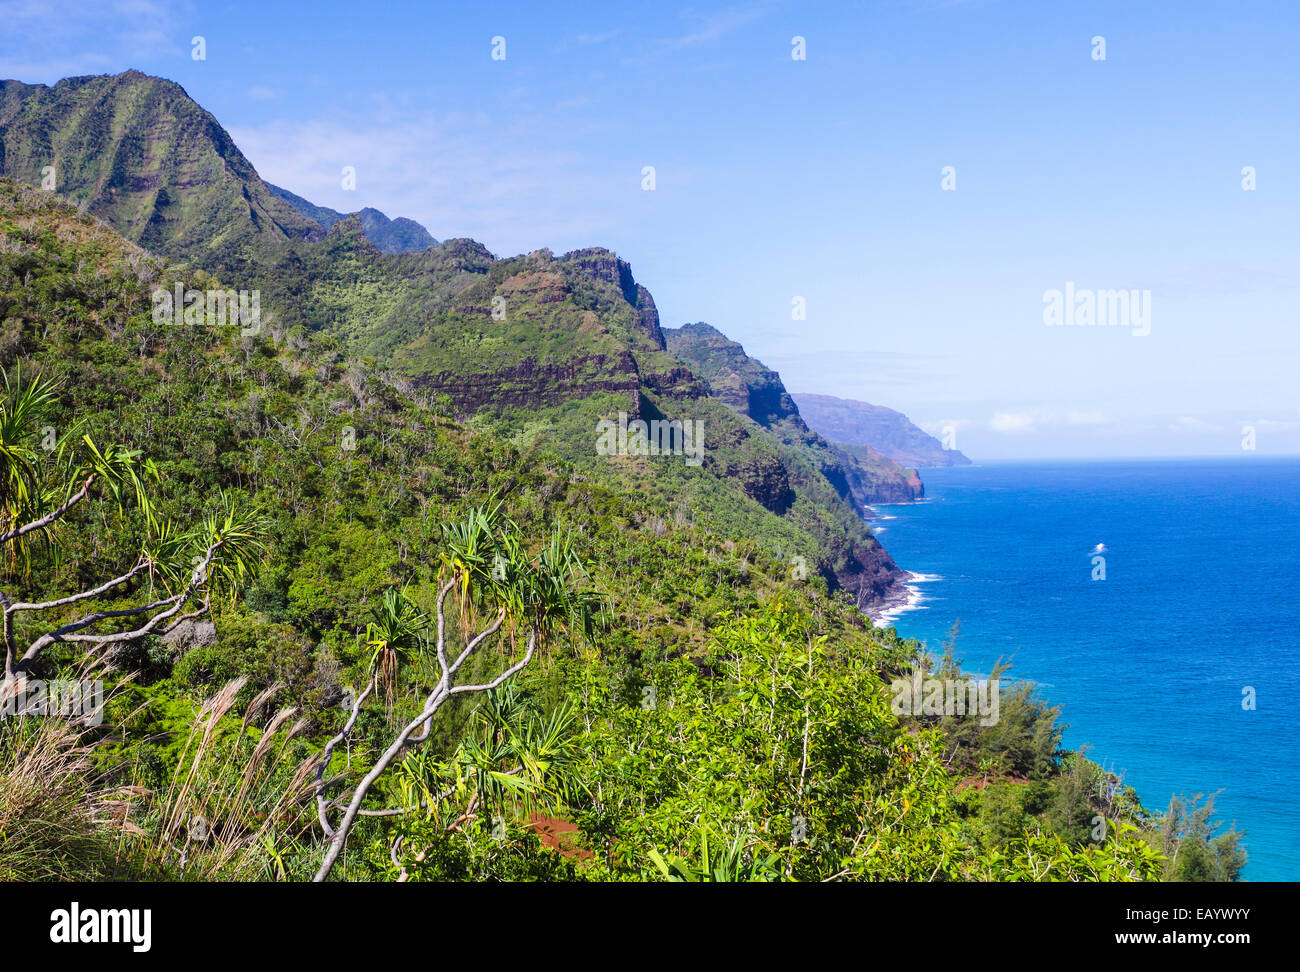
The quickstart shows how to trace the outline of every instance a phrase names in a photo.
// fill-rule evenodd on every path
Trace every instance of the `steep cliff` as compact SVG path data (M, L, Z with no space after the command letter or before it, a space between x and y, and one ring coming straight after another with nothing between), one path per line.
M970 460L959 451L946 449L941 442L912 423L904 414L882 406L820 394L797 393L793 396L808 425L830 440L850 446L867 447L897 462L916 467L934 467L970 464Z

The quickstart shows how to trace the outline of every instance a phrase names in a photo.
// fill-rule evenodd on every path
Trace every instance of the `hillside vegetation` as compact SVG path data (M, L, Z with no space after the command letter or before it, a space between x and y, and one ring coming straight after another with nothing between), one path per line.
M643 880L1057 880L1230 879L1241 866L1236 834L1218 834L1206 803L1153 817L1127 788L1080 754L1061 752L1059 716L1028 687L1002 682L998 720L894 711L899 677L962 678L954 662L872 626L834 579L767 551L814 535L815 511L780 514L722 485L736 476L719 470L693 506L680 456L572 457L541 431L507 434L529 410L470 416L352 349L330 326L291 325L280 313L257 330L154 323L151 291L156 287L236 288L235 281L151 255L51 194L0 180L0 367L10 379L0 430L8 523L50 515L94 468L86 497L19 547L9 538L0 583L7 605L59 602L16 614L10 644L21 650L90 610L97 619L92 640L46 639L28 678L99 676L109 689L102 722L9 717L0 723L0 875L15 880L47 877ZM612 302L603 332L644 358L635 394L663 411L691 401L714 427L768 444L762 425L693 387L700 379L656 345L635 304L593 284L588 303ZM484 297L511 278L573 296L569 267L486 261L466 246L446 275L468 274ZM118 612L174 589L192 592L185 618L121 642L135 621ZM245 549L226 573L189 572L191 548ZM375 266L354 238L333 236L341 265ZM434 250L385 258L410 266L449 258ZM79 459L85 435L118 464ZM133 569L145 550L147 567L113 588L96 587ZM50 388L48 400L23 399L30 387Z

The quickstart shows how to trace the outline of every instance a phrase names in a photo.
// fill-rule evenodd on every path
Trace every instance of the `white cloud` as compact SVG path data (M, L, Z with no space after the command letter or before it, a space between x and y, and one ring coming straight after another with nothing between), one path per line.
M1169 430L1177 432L1214 433L1219 433L1223 431L1222 427L1193 416L1179 416L1170 423Z
M671 47L682 47L691 46L717 39L765 15L767 11L765 4L748 4L728 7L718 11L701 14L693 10L684 11L682 16L693 22L693 27L689 32L672 40Z
M438 239L465 236L477 239L499 255L513 255L545 246L558 250L599 243L620 211L615 196L630 193L637 183L616 173L595 171L581 154L548 144L542 129L548 119L537 113L520 122L498 122L479 114L442 114L380 106L366 116L346 120L276 121L230 128L232 138L266 180L320 204L348 213L371 205L392 217L405 216L419 221ZM356 190L347 192L340 187L343 166L356 168Z
M1035 425L1035 417L1029 413L1014 413L998 412L989 420L989 428L993 431L1010 435L1020 435L1034 431Z
M176 30L172 4L163 0L118 0L108 3L91 0L68 0L56 3L45 0L0 0L0 76L32 83L53 83L65 77L118 72L164 55L181 53L181 43L188 43L189 35Z
M1065 419L1068 425L1092 425L1103 424L1109 421L1105 414L1095 410L1089 411L1075 410L1071 409L1067 411Z

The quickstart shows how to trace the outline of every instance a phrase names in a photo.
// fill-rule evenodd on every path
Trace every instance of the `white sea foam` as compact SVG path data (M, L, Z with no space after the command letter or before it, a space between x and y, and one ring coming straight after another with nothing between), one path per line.
M887 627L903 614L912 611L930 609L923 603L926 599L922 590L916 585L935 582L943 579L940 575L911 572L908 581L902 585L907 594L903 602L889 605L875 613L869 615L875 625Z

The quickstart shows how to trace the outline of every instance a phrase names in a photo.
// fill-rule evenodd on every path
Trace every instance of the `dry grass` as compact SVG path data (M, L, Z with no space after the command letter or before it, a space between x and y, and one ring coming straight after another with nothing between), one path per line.
M281 686L274 686L257 695L245 710L236 732L230 716L246 680L240 677L227 683L202 705L181 754L175 775L166 792L157 796L145 859L150 867L187 880L239 880L287 877L282 855L284 843L293 843L312 823L303 806L311 791L311 756L294 764L290 744L308 724L305 719L292 720L297 710L287 706L273 713L255 741L256 723Z
M110 826L121 790L101 786L103 779L91 761L92 745L86 742L84 729L61 719L12 719L0 724L0 881L98 880L129 876L123 856L122 831Z
M290 706L265 716L279 685L258 694L237 721L231 714L246 680L237 679L225 685L199 707L170 784L161 789L119 784L134 768L122 759L105 760L96 749L103 734L66 719L25 718L0 721L0 881L110 880L115 879L248 880L289 879L298 839L311 828L312 756L295 761L291 743L308 725Z

